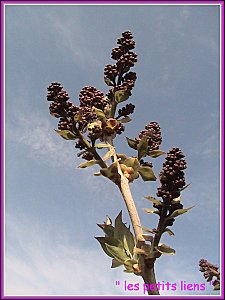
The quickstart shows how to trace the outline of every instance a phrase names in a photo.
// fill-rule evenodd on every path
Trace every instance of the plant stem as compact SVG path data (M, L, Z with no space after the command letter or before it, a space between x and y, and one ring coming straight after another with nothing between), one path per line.
M137 210L130 190L129 182L127 178L123 176L122 171L121 173L121 180L119 186L122 195L124 200L131 220L137 242L137 246L142 247L140 246L145 244L145 240L142 236L143 232L142 231L141 224ZM151 260L147 260L144 255L140 255L140 265L142 273L142 277L145 283L148 290L148 294L151 295L159 295L159 292L156 283L154 268L155 259ZM155 290L150 290L150 285L152 284L156 285L155 286Z
M128 179L122 174L119 175L121 175L121 179L119 184L119 188L120 190L126 205L132 224L134 231L135 237L137 241L141 241L143 242L145 241L143 237L142 236L143 232L142 231L141 224L137 210L131 193Z

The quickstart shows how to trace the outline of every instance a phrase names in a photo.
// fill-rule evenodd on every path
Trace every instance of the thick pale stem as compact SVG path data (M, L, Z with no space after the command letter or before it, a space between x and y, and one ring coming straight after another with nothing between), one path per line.
M131 193L128 179L127 178L123 176L122 171L121 173L121 180L119 186L122 195L126 205L128 212L130 216L135 235L135 237L137 241L137 246L140 247L145 244L145 240L142 236L143 232L141 226L141 224L137 210ZM146 285L146 289L149 295L159 295L159 292L156 285L156 277L155 279L154 264L155 260L146 260L144 255L140 255L140 262L142 274L142 277ZM150 286L151 284L155 284L155 290L151 290Z
M143 232L142 231L141 224L137 210L131 193L128 179L121 174L121 180L119 186L120 190L126 205L131 220L135 235L137 241L145 241L143 237L142 236Z

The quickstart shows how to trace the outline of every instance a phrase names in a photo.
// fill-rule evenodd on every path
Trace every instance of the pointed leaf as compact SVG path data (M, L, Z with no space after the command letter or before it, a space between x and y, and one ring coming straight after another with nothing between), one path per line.
M170 236L174 236L175 235L173 231L171 229L167 228L165 228L164 232L167 232Z
M92 111L96 113L99 118L99 119L104 120L106 119L106 117L103 111L95 107L94 106L92 110L94 110Z
M146 154L152 157L152 158L156 158L164 154L167 154L163 151L159 150L153 150L149 152Z
M101 224L97 224L104 232L106 235L106 236L110 237L114 237L114 227L111 225Z
M118 121L124 124L125 123L127 123L133 120L128 116L125 117L121 119L118 119Z
M125 249L123 249L119 247L113 246L106 243L105 245L107 250L111 255L114 258L120 262L124 263L125 260L129 258L126 254L124 250Z
M125 234L126 236L126 232L128 228L126 226L122 221L122 211L120 211L120 212L116 218L115 221L115 238L116 238L123 242L124 236Z
M143 226L138 226L141 227L143 231L150 233L154 233L154 231L153 230Z
M55 130L55 132L56 132L63 138L67 140L75 140L77 138L71 131L67 130Z
M99 149L108 148L109 146L109 144L101 143L98 144L97 145L96 143L95 148Z
M99 163L98 162L97 160L92 160L88 161L79 165L78 168L84 168L92 166L95 164Z
M138 171L144 181L156 181L157 178L155 176L151 167L145 166L144 167L140 167L139 171Z
M124 154L116 154L118 159L120 162L121 163L123 163L127 158L128 157Z
M156 199L156 198L150 196L146 196L145 198L153 203L157 205L163 205L161 201Z
M101 246L104 252L109 256L113 258L114 257L111 253L107 248L107 247L105 246L110 244L112 246L117 247L121 249L123 249L122 246L121 242L116 239L112 237L95 237L95 239L97 239Z
M159 214L159 211L154 209L145 208L143 209L146 213L150 213Z
M175 250L164 244L160 244L156 247L155 247L157 251L163 254L169 255L173 255L175 254Z
M131 139L127 137L126 138L129 146L134 149L137 150L137 144L138 144L136 140Z
M111 83L111 81L108 77L104 77L104 79L105 83L109 86L113 86L114 85L112 81Z
M129 92L124 90L118 90L120 91L116 91L115 94L115 99L116 103L120 103L127 100L129 97Z
M188 208L183 209L179 209L174 211L168 218L167 216L167 220L168 220L172 218L174 218L187 212L195 206L193 206Z
M146 156L148 149L148 145L147 136L143 136L137 146L138 153L138 157L139 161L142 157Z
M115 268L124 265L122 264L124 263L120 262L114 258L113 257L112 262L111 268Z
M128 259L124 262L124 266L127 266L132 268L133 265L138 263L138 261L134 259Z
M137 158L131 157L127 158L123 163L124 164L128 167L132 167L135 171L138 171L140 168L140 164Z
M105 161L112 157L115 153L115 149L113 148L111 148L104 156L102 159L104 161Z

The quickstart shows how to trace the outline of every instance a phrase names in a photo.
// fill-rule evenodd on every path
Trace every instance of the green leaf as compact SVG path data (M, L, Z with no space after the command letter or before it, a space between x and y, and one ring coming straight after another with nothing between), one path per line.
M190 207L188 208L175 210L171 215L166 218L168 220L172 218L174 218L187 212L195 206Z
M170 236L174 236L175 235L173 231L168 228L164 228L166 229L162 232L167 232Z
M154 248L159 252L163 254L169 255L173 255L175 254L175 250L164 244L160 244Z
M133 120L128 116L125 117L121 119L118 119L119 122L123 123L127 123Z
M163 205L161 201L156 199L157 198L155 198L151 196L146 196L145 199L146 199L157 205Z
M127 100L129 97L129 92L124 90L119 90L115 92L115 99L116 103L120 103Z
M133 273L134 271L133 266L138 264L138 261L134 259L127 259L124 263L124 268L125 266L126 270Z
M154 231L153 230L143 226L138 226L140 227L144 230L143 231L150 233L154 233Z
M93 112L95 112L99 118L99 119L104 120L106 119L106 117L103 111L94 107L92 108Z
M124 265L122 264L124 263L120 262L114 258L113 257L112 262L111 268L115 268Z
M146 213L150 213L159 214L159 211L154 209L145 208L143 209Z
M92 166L95 164L99 163L98 162L97 160L92 160L88 161L79 165L78 168L84 168Z
M126 235L126 232L128 228L125 225L122 221L122 211L120 211L120 212L116 218L115 221L115 238L119 239L122 243L123 241L124 235Z
M98 144L97 143L94 147L98 149L108 148L109 146L109 144L101 143Z
M127 137L126 137L129 147L131 147L133 149L137 150L137 144L138 144L136 140L131 139Z
M156 158L164 154L167 154L163 151L159 150L153 150L149 152L146 154L152 157L152 158Z
M138 153L138 157L139 161L142 157L146 156L148 149L148 145L147 136L143 136L137 146Z
M140 167L139 171L138 171L144 181L156 181L157 178L155 176L151 167L145 166L144 167Z
M116 239L112 237L95 237L95 239L97 239L101 246L104 252L109 256L113 258L114 258L114 257L108 249L106 245L115 247L123 251L124 251L122 247L122 243Z
M105 83L109 86L113 86L114 84L113 83L109 78L105 77L104 78Z
M55 132L56 132L63 138L67 140L75 140L77 138L71 131L67 130L55 130Z
M104 161L105 161L112 157L115 153L115 149L113 148L111 148L104 156L102 159Z
M124 163L127 167L131 167L135 170L133 171L139 171L140 167L140 164L137 158L131 157L127 158L125 161L124 159L123 165Z
M120 165L122 163L123 165L123 163L127 158L128 157L124 154L116 154L119 162L120 162Z
M118 239L123 243L124 247L127 252L131 256L133 255L133 251L135 244L134 236L133 235L129 228L122 222L122 211L120 211L120 212L116 218L115 221L115 226L114 237Z
M111 225L101 224L97 224L104 232L106 235L106 236L110 237L114 237L114 230L115 228Z
M124 249L123 249L119 247L113 246L106 243L105 245L107 250L111 255L114 258L120 262L125 263L123 262L129 258L125 252Z
M111 178L116 175L119 176L121 176L118 173L117 165L118 164L115 163L111 164L108 168L104 168L100 169L100 173L104 176L110 179Z

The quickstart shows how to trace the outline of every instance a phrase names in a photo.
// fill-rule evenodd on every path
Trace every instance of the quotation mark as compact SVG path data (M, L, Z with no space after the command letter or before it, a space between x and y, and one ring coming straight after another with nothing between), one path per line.
M117 280L116 283L117 286L120 285L120 281Z

